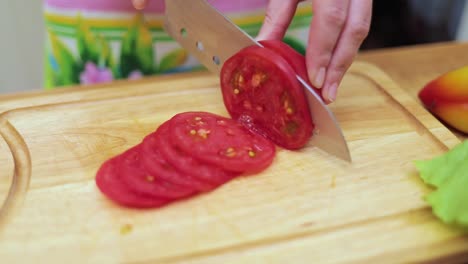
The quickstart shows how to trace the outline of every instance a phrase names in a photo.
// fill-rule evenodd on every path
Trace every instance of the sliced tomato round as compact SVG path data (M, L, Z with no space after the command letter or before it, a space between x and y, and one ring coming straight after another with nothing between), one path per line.
M163 155L157 143L159 133L154 132L145 137L142 143L142 150L144 154L142 160L143 164L151 175L157 175L157 177L169 182L189 188L192 188L197 191L203 192L211 190L215 187L215 185L206 181L203 181L191 175L198 170L195 167L189 174L178 170L168 161L168 158L174 161L178 161L178 156L175 154Z
M163 124L159 127L157 132L159 136L157 139L156 143L158 147L170 163L180 171L186 174L190 174L202 181L211 183L212 185L217 186L223 184L232 179L240 174L239 172L230 171L222 169L221 167L203 162L186 153L176 144L172 144L171 139L169 134L170 124L169 122Z
M151 208L160 207L170 202L171 201L167 199L151 197L133 192L128 187L122 180L118 168L118 161L117 163L118 156L115 157L103 163L97 172L95 181L97 186L104 195L113 201L125 207L140 208Z
M141 143L127 150L119 156L118 161L120 163L118 168L122 176L122 181L127 185L129 189L136 193L158 198L175 199L189 196L194 193L194 188L179 185L166 181L148 172L142 162L141 147Z
M275 52L281 56L287 61L297 74L313 88L320 96L323 101L323 98L321 90L314 87L310 82L308 77L306 64L305 57L293 48L287 44L280 40L262 40L264 41L259 41L264 47L271 50Z
M302 87L296 77L296 72L282 56L271 50L257 46L251 46L244 49L234 55L223 64L220 79L224 103L231 117L243 123L250 129L265 136L281 147L288 149L298 149L304 146L312 135L313 125L306 96Z
M275 145L267 139L260 135L251 132L242 125L234 120L210 113L204 112L184 112L176 115L171 119L168 134L169 134L171 143L183 152L189 154L194 158L199 161L210 164L228 171L245 172L259 171L270 165L274 158L275 154Z

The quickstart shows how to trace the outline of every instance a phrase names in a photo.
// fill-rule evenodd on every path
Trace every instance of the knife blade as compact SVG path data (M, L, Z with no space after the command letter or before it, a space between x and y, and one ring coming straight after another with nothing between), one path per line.
M205 0L165 0L165 7L164 28L167 33L196 58L210 71L219 76L222 66L225 61L245 47L255 45L262 46L262 45L223 15ZM300 77L296 75L297 79L304 87L315 127L312 138L309 143L314 146L326 152L344 160L351 162L351 157L348 146L342 131L334 115L318 94Z

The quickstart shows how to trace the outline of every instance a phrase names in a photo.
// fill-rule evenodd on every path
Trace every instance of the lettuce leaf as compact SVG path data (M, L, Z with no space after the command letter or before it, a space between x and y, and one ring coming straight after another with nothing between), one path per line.
M427 202L433 207L433 213L445 223L450 224L455 224L468 227L468 161L463 163L453 172L452 177L443 184L435 191L429 194L426 198Z
M449 151L441 155L430 160L425 160L415 161L415 165L419 171L422 179L425 183L434 187L440 187L445 181L453 176L460 165L465 162L468 162L468 140L465 140L464 142L456 146Z
M429 160L415 161L415 165L420 172L420 176L425 183L434 187L434 191L428 194L425 199L431 206L434 214L442 221L447 224L460 226L464 228L468 228L468 139L463 142L449 151L439 156Z

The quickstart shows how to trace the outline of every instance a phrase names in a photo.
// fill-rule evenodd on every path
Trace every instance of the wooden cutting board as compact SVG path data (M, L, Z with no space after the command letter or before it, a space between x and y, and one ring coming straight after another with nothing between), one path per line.
M227 116L216 77L199 74L157 78L151 83L133 83L96 91L73 92L68 103L56 104L50 96L43 105L12 110L0 115L0 132L6 140L0 143L0 191L6 192L11 184L10 195L0 215L0 262L5 263L135 263L262 263L363 262L460 261L468 259L468 238L459 231L443 225L433 215L422 197L431 190L420 181L412 160L429 158L442 153L460 142L456 137L374 65L356 62L345 77L336 103L331 106L341 125L353 158L352 164L334 158L311 146L299 151L279 150L273 165L258 175L238 178L209 193L157 210L135 210L119 207L105 198L97 189L94 182L96 170L107 159L138 143L160 124L177 113L187 111L207 111Z

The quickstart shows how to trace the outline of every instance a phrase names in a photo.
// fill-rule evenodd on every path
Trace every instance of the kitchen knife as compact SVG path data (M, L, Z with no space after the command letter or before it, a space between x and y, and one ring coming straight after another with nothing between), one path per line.
M254 45L263 46L219 12L205 0L165 0L165 9L164 28L168 34L195 57L210 71L219 75L224 62L243 48ZM341 129L334 115L316 92L300 77L296 76L305 89L311 113L315 127L310 143L328 153L350 162L351 158L347 143L344 137Z

